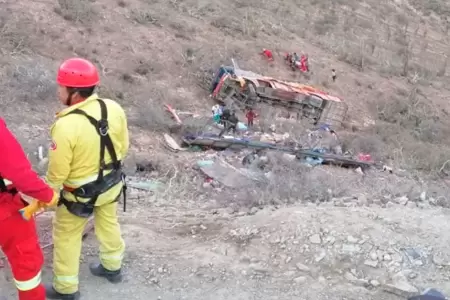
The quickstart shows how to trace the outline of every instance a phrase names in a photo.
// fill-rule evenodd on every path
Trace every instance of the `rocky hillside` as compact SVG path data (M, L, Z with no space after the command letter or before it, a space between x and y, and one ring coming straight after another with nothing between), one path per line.
M48 129L57 111L62 108L56 99L55 75L59 62L71 56L81 56L93 60L102 74L101 94L118 100L127 110L133 147L126 164L134 181L156 180L161 189L145 193L133 188L128 212L122 214L123 228L129 249L126 265L128 280L122 286L111 288L107 283L88 281L85 263L95 259L96 245L93 238L88 237L81 270L82 288L88 298L122 298L132 293L136 299L198 299L274 299L281 295L287 299L398 299L432 285L450 294L445 221L449 204L450 145L448 48L450 6L444 1L356 1L296 0L282 1L154 0L52 0L22 1L0 0L0 107L2 114L34 161L38 145L48 144ZM350 107L344 128L336 129L342 150L353 155L368 154L383 167L363 171L323 165L312 167L282 155L267 155L269 162L262 171L269 181L240 188L230 188L214 178L206 178L197 165L199 161L224 161L238 169L246 152L189 151L169 152L164 145L163 134L205 129L213 102L208 96L209 81L218 66L235 58L242 68L271 76L316 86L342 98ZM269 112L257 122L274 124L278 135L288 134L284 142L302 142L310 131L310 125L283 119L271 108L258 107ZM309 54L311 73L292 72L283 61L283 54L294 51ZM164 109L164 104L200 117L184 117L181 131ZM0 291L13 294L8 268L3 268L5 280L0 279ZM276 57L274 63L268 63L258 54L262 48L271 49ZM49 213L40 217L41 230L50 230ZM136 163L147 166L144 171L134 175ZM336 83L331 80L331 68L337 71Z

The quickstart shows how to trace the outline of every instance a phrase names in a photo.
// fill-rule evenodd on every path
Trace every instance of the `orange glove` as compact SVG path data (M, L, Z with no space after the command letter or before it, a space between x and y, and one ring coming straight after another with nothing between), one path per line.
M54 193L52 200L48 203L46 203L33 199L29 205L19 210L19 212L25 220L30 220L33 216L36 213L44 209L52 208L53 207L57 206L59 198L59 194L55 192Z
M33 199L31 203L27 206L19 210L19 212L22 216L23 219L27 220L27 221L31 219L35 213L39 212L42 208L39 201Z
M56 192L54 192L52 199L49 203L41 202L39 202L40 206L47 209L49 208L53 208L57 206L59 199L60 194Z

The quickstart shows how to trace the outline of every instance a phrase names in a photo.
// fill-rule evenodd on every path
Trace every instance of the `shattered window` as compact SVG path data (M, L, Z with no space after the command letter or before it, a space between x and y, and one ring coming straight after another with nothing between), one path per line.
M308 95L310 96L306 99L309 104L310 105L315 107L320 108L322 107L323 99L315 95Z

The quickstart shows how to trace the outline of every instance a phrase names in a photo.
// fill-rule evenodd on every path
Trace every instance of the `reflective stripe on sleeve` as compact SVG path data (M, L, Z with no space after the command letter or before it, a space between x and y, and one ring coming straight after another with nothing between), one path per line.
M39 271L39 272L36 276L29 280L23 281L21 281L14 279L15 284L18 290L23 291L28 291L33 289L39 286L41 282L41 271Z

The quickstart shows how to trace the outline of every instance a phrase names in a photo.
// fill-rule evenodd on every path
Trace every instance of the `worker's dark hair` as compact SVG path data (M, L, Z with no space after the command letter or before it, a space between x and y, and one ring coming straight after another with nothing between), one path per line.
M97 86L93 86L91 87L76 88L74 87L67 87L69 94L72 94L76 92L83 98L87 98L91 96L93 94L96 87Z

